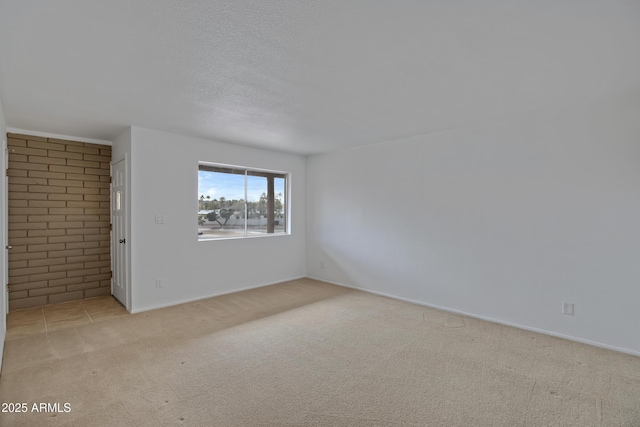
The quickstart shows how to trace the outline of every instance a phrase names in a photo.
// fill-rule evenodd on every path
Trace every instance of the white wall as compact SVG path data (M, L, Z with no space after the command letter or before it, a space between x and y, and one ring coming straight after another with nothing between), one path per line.
M306 159L301 156L279 153L134 127L130 137L131 233L127 238L131 255L132 312L153 308L305 276L305 215ZM291 172L291 236L285 236L207 241L197 241L197 174L199 160ZM114 157L124 151L117 140L114 144ZM164 215L165 223L161 225L155 223L155 214ZM162 279L163 288L156 289L155 279Z
M6 252L4 247L8 241L5 235L7 207L5 204L6 177L4 169L6 166L6 157L5 153L6 143L6 124L3 109L0 101L0 165L2 165L2 170L0 174L0 242L3 253L0 257L0 370L2 365L2 359L4 344L6 333L6 311L7 303L6 299L7 295L6 290L7 268L5 256Z
M630 98L593 107L551 112L486 124L473 129L463 129L308 158L308 203L307 272L310 276L487 318L640 354L640 130L640 99ZM575 317L560 314L562 301L575 303Z

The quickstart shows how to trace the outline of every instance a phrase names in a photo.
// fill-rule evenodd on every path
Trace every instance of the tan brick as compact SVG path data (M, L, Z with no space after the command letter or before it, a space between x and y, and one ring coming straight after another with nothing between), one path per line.
M67 188L59 186L54 186L46 185L48 186L36 185L29 185L29 187L28 191L31 193L65 193Z
M9 312L16 310L27 308L42 306L47 304L48 296L39 296L37 297L31 297L13 300L9 302Z
M104 260L100 261L88 262L84 263L84 268L104 267L108 267L110 272L110 269L111 265L110 261Z
M96 221L90 222L86 221L88 222L84 222L85 227L89 228L94 227L105 227L105 228L109 226L109 222L107 221Z
M9 281L9 285L22 284L30 282L29 277L30 276L14 276L16 277L12 277Z
M82 201L69 201L66 206L70 208L92 208L96 209L100 208L100 202Z
M98 215L77 215L73 214L75 215L66 215L66 220L69 221L100 221L100 216Z
M92 181L85 181L84 184L85 187L94 188L104 188L108 189L110 188L110 184L106 182L97 182L97 179L96 182ZM92 175L88 175L86 176L90 176Z
M83 242L83 236L79 235L75 235L69 236L66 235L62 236L53 236L48 238L48 242L46 243L58 243L79 242ZM71 248L66 248L69 249Z
M70 194L89 194L98 195L100 190L97 188L81 188L69 187L66 191Z
M65 230L56 229L58 230L42 229L43 230L37 229L39 230L28 230L28 236L30 237L45 236L60 236L65 234Z
M48 282L46 281L41 281L37 282L29 282L18 284L11 284L10 287L11 290L22 291L26 290L39 288L46 287Z
M18 299L25 298L29 296L29 292L25 290L26 291L11 291L9 294L9 298L10 300L14 299Z
M63 243L57 243L55 244L41 244L29 245L28 248L28 252L36 252L47 251L64 250L65 248L65 244Z
M49 271L52 272L67 271L72 270L80 270L84 268L84 263L79 263L71 264L67 263L65 264L49 266ZM69 277L73 277L75 276L69 275L67 276Z
M100 179L100 177L95 175L77 174L67 174L67 179L80 180L86 183L88 181L94 182L98 182Z
M43 178L18 177L10 177L9 182L11 184L24 184L28 185L31 184L42 185L46 185L48 184L47 179Z
M85 147L86 146L97 148L101 150L108 150L110 154L112 147L112 146L107 144L89 143L85 143Z
M21 154L25 155L34 156L46 157L47 155L47 150L41 149L32 148L24 147L13 147L12 149L12 153L15 154ZM8 159L11 160L11 158Z
M111 277L110 273L101 273L103 274L90 275L84 276L86 281L104 280L108 279L112 278Z
M77 166L87 168L97 168L101 167L99 162L95 162L83 160L76 160L70 159L66 161L69 166Z
M102 175L104 176L100 176L100 181L103 182L110 182L111 180L111 176L109 175Z
M57 158L53 157L46 157L30 155L28 159L29 162L32 163L52 165L65 165L67 161L66 159Z
M13 169L25 170L30 171L47 171L49 167L48 165L44 164L25 163L21 162L10 162L9 167L10 170Z
M53 286L55 287L50 287L34 289L28 291L30 296L49 295L49 294L65 292L66 290L66 286Z
M100 155L102 156L106 156L110 158L111 160L112 156L112 150L111 148L107 148L105 149L101 148L100 151Z
M20 138L8 136L7 145L9 147L26 147L27 143L26 138ZM7 134L10 135L12 134Z
M52 229L67 229L80 228L84 228L84 223L82 222L51 222L53 223L49 223L49 228Z
M90 241L88 242L74 242L66 243L66 249L83 249L96 248L100 246L99 242L94 242Z
M16 268L17 269L10 268L8 269L9 281L10 282L12 281L11 277L20 276L29 276L35 274L44 273L48 272L48 266L42 266L38 267ZM98 271L95 273L99 273L99 269Z
M28 262L30 267L45 266L52 266L56 265L65 264L67 260L63 257L56 258L50 257L52 258L41 259L37 259L29 260Z
M70 257L72 256L67 257L67 262L71 263L80 262L86 262L99 261L100 259L98 255L81 255L83 256L78 256Z
M85 214L92 215L98 215L100 216L105 215L109 216L110 212L110 210L106 208L88 208L86 209L85 210ZM97 203L95 202L84 202L87 203Z
M14 133L7 133L7 137L11 139L15 139L26 140L42 141L44 142L48 141L46 137L42 137L24 134Z
M83 200L83 196L78 194L56 194L52 193L52 194L45 195L48 200L56 200L75 201L81 201Z
M61 180L49 179L48 185L58 186L71 187L83 187L84 184L83 181L71 180L65 179L67 180Z
M61 172L56 172L44 171L34 170L32 171L28 171L28 176L31 177L43 178L52 179L64 179L66 176L66 174Z
M99 234L100 232L99 228L82 228L80 229L71 229L67 230L67 235L75 235L79 234L83 235L88 234Z
M47 242L47 237L25 237L21 238L10 238L9 240L9 244L12 245L18 245L41 244L46 244ZM10 268L14 267L11 265L9 265L9 269Z
M28 188L28 185L24 184L15 184L9 183L8 186L8 191L11 192L27 192ZM99 193L99 189L95 189L95 193Z
M48 138L48 141L54 143L58 143L62 144L66 146L74 146L83 147L85 143L78 141L66 140L62 139L52 138Z
M85 168L85 173L90 175L94 175L109 176L111 172L107 169L89 168Z
M28 234L27 230L9 230L8 233L8 238L10 239L15 238L26 237L29 235Z
M53 304L70 301L82 299L83 297L83 291L76 291L74 292L68 292L57 294L53 294L48 296L50 304Z
M27 259L25 260L44 259L48 256L47 252L37 253L31 252L33 253L26 253L28 252L20 253L14 253L13 250L9 253L9 260L10 262L16 260L22 260Z
M111 293L110 288L101 287L101 288L92 289L88 289L84 291L84 294L85 298L89 298L93 297L110 295Z
M111 279L104 279L106 280L101 280L100 283L101 288L103 286L110 286L111 284Z
M67 285L71 284L82 283L84 278L80 277L70 277L72 278L68 278L54 279L49 281L49 286Z
M85 194L84 196L84 200L93 201L104 201L108 202L110 198L110 196L109 194L103 195L99 195Z
M20 169L8 169L8 176L11 177L18 176L22 177L26 177L29 171Z
M10 223L16 224L23 223L27 223L28 221L28 216L26 215L13 215L12 214Z
M17 200L13 199L8 201L8 207L10 208L25 207L29 206L29 201L25 200ZM96 204L97 206L94 207L99 207L99 202L91 202Z
M67 273L65 272L47 272L49 273L38 274L34 274L29 276L31 281L45 280L49 280L49 281L57 279L65 278Z
M33 200L28 202L29 207L35 207L54 208L65 207L67 202L63 201L41 200Z
M84 249L84 255L91 255L106 254L110 254L110 247L101 247L97 248L90 249Z
M48 142L30 140L27 142L27 146L31 148L37 148L49 150L64 151L65 149L65 145Z
M84 209L80 208L75 208L65 207L63 208L50 208L49 211L50 214L61 215L78 214L82 214L84 213Z
M84 154L84 155L83 159L87 161L102 162L106 162L104 163L110 164L111 160L111 156L98 155Z
M65 215L29 215L29 222L50 222L48 223L56 222L65 221Z
M41 193L20 193L12 192L8 195L10 200L46 200L47 198L47 194Z
M69 271L66 273L68 278L69 277L77 277L79 276L86 277L94 275L98 275L101 273L100 272L99 268L86 269L85 267L85 269Z
M84 241L109 241L110 239L110 234L103 233L105 234L91 235L85 235L84 237Z
M103 207L109 209L111 208L110 203L110 201L105 201L107 202L102 201L101 203L100 201L100 207Z
M48 170L54 172L60 172L76 174L82 174L84 171L84 169L80 167L65 166L55 165L49 165Z
M28 262L27 260L23 260L21 261L13 261L9 266L10 269L18 269L25 268L29 267Z
M99 155L100 151L100 149L99 148L87 147L86 146L80 147L69 145L67 145L67 149L66 151L83 153L84 154L88 154Z
M28 157L26 154L22 154L10 153L9 154L8 158L9 162L28 162Z
M100 283L96 281L91 281L93 282L87 282L79 284L72 285L68 285L67 287L67 291L73 291L99 288L100 284Z
M63 257L61 256L68 257L66 262L73 262L68 258L78 256L82 256L84 253L82 249L75 249L73 250L55 251L49 252L49 256L54 257Z
M45 215L49 212L47 208L36 208L32 207L30 208L9 208L9 215Z
M25 230L46 229L47 227L47 223L37 223L21 222L17 222L12 219L9 223L8 226L9 230Z
M83 154L81 153L77 153L62 151L49 151L48 155L51 157L69 159L82 160L83 158Z

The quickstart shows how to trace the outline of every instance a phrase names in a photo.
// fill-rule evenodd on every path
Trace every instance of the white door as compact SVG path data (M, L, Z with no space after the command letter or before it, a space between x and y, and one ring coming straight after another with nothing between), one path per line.
M112 222L112 269L113 273L112 282L112 295L128 309L130 309L128 286L127 243L126 237L126 212L125 208L126 198L125 188L126 178L125 172L126 158L116 163L112 164L112 198L111 202Z

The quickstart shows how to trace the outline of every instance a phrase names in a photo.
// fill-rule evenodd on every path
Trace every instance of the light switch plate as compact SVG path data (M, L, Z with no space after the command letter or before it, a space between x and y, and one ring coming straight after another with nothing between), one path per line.
M164 215L155 214L155 223L158 224L164 224L165 219Z

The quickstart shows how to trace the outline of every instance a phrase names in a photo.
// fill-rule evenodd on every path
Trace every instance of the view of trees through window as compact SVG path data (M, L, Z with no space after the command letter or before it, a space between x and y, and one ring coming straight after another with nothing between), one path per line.
M286 215L286 173L263 171L220 165L200 164L198 174L198 234L200 239L250 236L270 234L282 234L287 232Z

